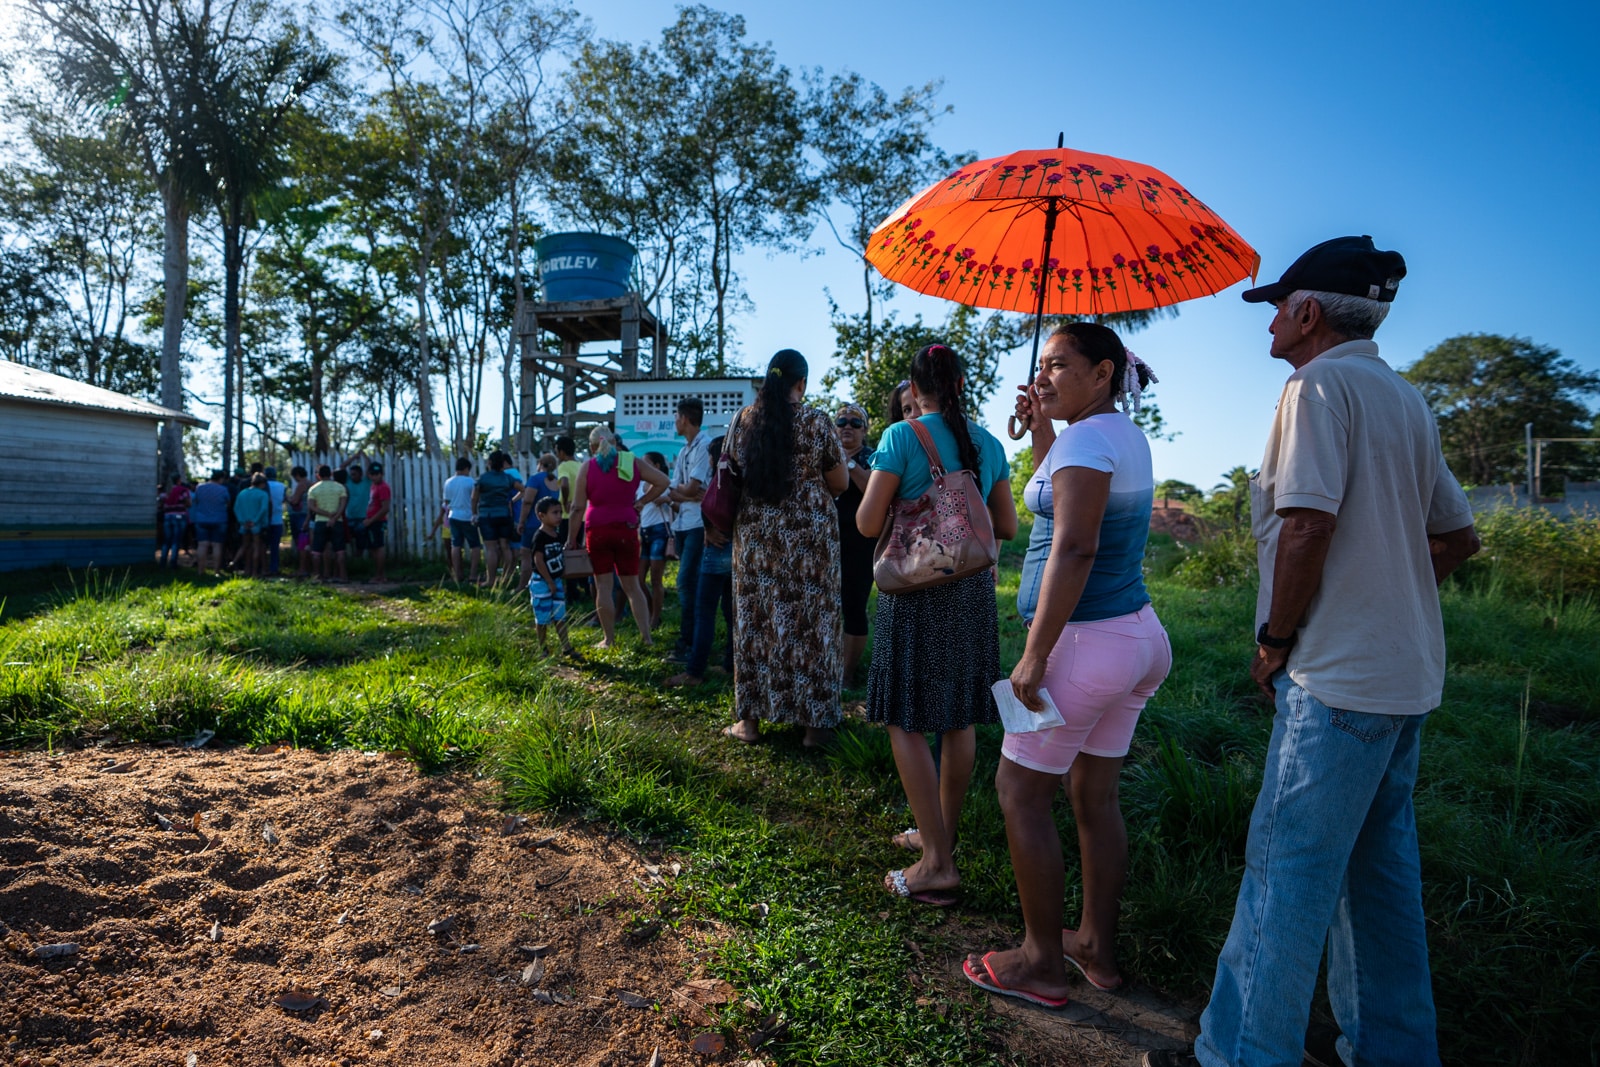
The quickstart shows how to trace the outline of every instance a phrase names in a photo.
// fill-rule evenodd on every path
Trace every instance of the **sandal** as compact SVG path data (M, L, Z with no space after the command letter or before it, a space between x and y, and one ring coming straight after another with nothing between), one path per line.
M884 880L885 888L894 895L924 905L943 908L953 906L958 902L958 898L954 892L949 890L934 890L912 891L907 884L904 869L888 871Z
M988 992L1019 999L1050 1009L1059 1009L1067 1007L1071 1002L1069 997L1053 998L1019 988L1006 986L995 975L988 959L997 953L991 952L981 956L982 974L975 969L970 959L964 960L962 967L963 973L970 982Z
M891 843L907 850L917 852L923 851L920 841L920 832L917 827L911 826L891 837ZM914 834L917 838L914 844L911 839Z

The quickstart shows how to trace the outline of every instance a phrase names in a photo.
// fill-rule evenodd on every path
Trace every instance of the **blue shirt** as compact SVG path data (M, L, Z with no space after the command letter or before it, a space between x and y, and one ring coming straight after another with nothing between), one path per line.
M1024 490L1024 502L1035 515L1053 515L1053 474L1066 467L1082 467L1111 474L1110 491L1101 524L1097 552L1083 591L1069 622L1085 622L1115 618L1135 612L1150 602L1141 574L1153 504L1153 472L1149 445L1141 429L1124 413L1095 415L1064 427Z
M933 487L927 456L913 428L906 422L890 425L880 439L871 459L871 469L896 474L900 479L898 494L899 499L916 499ZM967 426L978 453L980 470L974 472L978 486L986 501L997 483L1009 478L1010 471L1003 447L997 439L969 417ZM939 413L921 416L919 422L929 431L946 471L962 469L956 439Z
M201 484L194 490L191 518L197 525L220 525L227 523L232 500L225 484L209 481Z
M348 497L346 512L347 519L357 522L364 522L370 501L372 482L364 476L361 480L349 479L346 486Z

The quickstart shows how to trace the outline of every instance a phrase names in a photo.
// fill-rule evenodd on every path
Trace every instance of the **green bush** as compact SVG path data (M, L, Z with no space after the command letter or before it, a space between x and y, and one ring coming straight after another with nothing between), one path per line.
M1171 577L1179 583L1194 588L1207 588L1253 584L1257 578L1257 545L1247 529L1240 528L1210 536L1187 554L1172 568Z
M1463 568L1463 578L1492 581L1509 593L1559 597L1600 594L1600 516L1586 515L1562 521L1543 508L1498 508L1477 516L1476 525L1484 549Z

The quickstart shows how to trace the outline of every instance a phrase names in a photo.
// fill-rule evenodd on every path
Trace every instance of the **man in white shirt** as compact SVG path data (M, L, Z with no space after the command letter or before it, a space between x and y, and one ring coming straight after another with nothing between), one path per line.
M1413 794L1424 720L1440 703L1444 678L1444 637L1437 585L1479 547L1467 499L1445 463L1434 418L1420 394L1380 358L1373 340L1406 272L1400 254L1377 250L1368 236L1322 242L1301 256L1278 282L1245 292L1246 301L1273 303L1271 354L1294 367L1280 398L1261 470L1252 482L1252 509L1261 573L1253 679L1277 707L1261 786L1250 824L1243 881L1193 1056L1149 1052L1146 1064L1201 1063L1206 1067L1299 1064L1319 965L1326 944L1329 1000L1340 1026L1342 1060L1383 1067L1439 1067L1439 1059L1423 909Z
M456 460L456 474L444 483L443 501L430 533L430 539L448 520L450 533L450 558L453 577L456 582L461 582L463 556L471 549L469 581L477 582L482 559L482 539L474 518L473 493L477 482L471 475L472 461L464 457Z
M679 636L669 659L685 661L694 644L695 606L704 534L700 504L710 480L709 441L702 430L704 407L701 398L687 396L678 402L676 416L676 432L687 441L674 460L668 498L676 507L676 516L672 525L679 561L677 590L680 610Z

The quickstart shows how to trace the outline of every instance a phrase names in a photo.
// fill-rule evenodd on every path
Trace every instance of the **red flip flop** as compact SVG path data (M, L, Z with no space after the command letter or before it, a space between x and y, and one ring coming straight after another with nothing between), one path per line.
M1050 1009L1060 1009L1068 1006L1071 1002L1069 997L1053 998L1018 988L1005 986L995 975L989 962L990 957L997 953L990 952L981 957L984 974L980 975L973 968L970 959L963 961L962 970L967 979L978 987L995 994L1017 998Z

